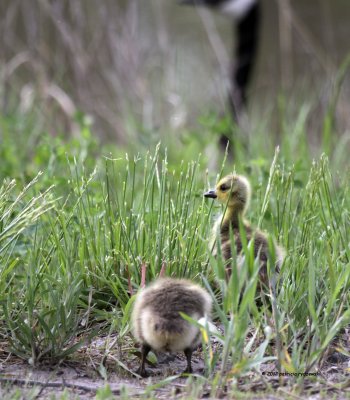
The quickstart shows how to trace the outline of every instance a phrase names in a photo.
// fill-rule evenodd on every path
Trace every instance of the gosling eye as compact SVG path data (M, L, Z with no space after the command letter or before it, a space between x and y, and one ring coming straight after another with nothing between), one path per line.
M229 189L231 189L229 188L231 187L226 184L221 184L219 189L224 192L228 190Z

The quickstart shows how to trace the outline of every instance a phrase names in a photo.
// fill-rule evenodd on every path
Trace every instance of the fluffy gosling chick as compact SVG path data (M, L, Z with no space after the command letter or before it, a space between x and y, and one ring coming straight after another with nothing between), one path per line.
M184 313L196 320L210 315L212 303L211 297L206 290L188 280L165 278L160 278L146 288L142 289L138 294L135 302L132 314L132 324L134 337L142 345L141 352L141 365L137 373L143 377L148 376L145 367L145 363L148 352L152 349L160 351L167 351L171 352L184 351L187 361L187 369L183 372L192 373L191 359L193 351L201 341L200 332L198 328L192 325L181 317L180 312Z
M221 241L221 248L224 259L227 260L231 258L230 228L235 242L237 255L240 255L242 248L242 241L239 228L239 221L241 220L245 231L247 242L254 240L254 252L255 258L259 256L260 264L259 277L263 284L268 284L267 267L267 262L269 258L269 251L268 240L265 234L258 229L254 230L247 221L243 219L245 213L249 205L251 193L250 185L248 181L244 176L231 174L219 180L216 188L205 193L204 196L208 198L214 198L227 206L224 215L219 216L214 226L213 233L215 239L219 230ZM275 244L276 266L277 273L283 260L283 249ZM227 269L228 276L230 276L231 270Z

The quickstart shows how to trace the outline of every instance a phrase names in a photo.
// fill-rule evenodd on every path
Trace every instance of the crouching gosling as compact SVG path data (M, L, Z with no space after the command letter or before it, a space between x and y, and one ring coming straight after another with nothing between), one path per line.
M157 280L139 292L136 298L132 314L132 325L134 337L141 345L141 364L137 373L143 377L148 376L145 366L146 357L150 350L173 352L184 351L187 361L187 367L184 373L192 373L191 359L193 350L198 346L201 341L201 335L199 329L181 317L180 312L181 312L196 320L209 316L211 311L212 301L210 296L206 290L188 280L168 278L162 278Z

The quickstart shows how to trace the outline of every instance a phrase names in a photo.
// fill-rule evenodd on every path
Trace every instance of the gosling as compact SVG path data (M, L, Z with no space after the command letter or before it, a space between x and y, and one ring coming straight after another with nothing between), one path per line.
M232 256L231 252L230 229L235 243L236 252L239 257L242 251L242 240L240 232L240 220L245 233L247 242L253 240L254 246L254 256L259 258L260 263L259 276L261 283L268 285L267 266L267 262L269 258L269 249L267 236L258 229L254 230L244 218L245 213L249 205L251 190L249 182L245 177L240 175L231 174L219 180L215 190L210 190L204 194L204 197L216 199L227 206L224 215L219 216L213 228L213 235L214 241L219 231L221 242L221 249L223 257L227 262ZM276 270L278 273L283 260L283 256L284 252L282 248L275 244ZM231 276L231 269L227 268L227 277Z
M144 378L148 376L145 366L146 357L150 350L165 351L171 352L184 351L187 361L187 367L184 373L192 373L191 359L193 350L198 346L201 341L200 332L198 328L182 318L180 312L184 313L196 320L209 316L211 311L212 301L208 292L199 286L187 280L168 278L160 278L139 292L136 298L132 314L132 325L134 337L141 345L141 363L137 373Z

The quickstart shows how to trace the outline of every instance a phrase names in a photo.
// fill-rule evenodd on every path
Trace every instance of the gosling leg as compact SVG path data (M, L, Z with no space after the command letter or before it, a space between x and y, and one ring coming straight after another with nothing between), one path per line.
M191 364L192 350L193 349L187 348L184 351L185 357L186 355L187 363L187 367L184 372L185 373L191 373L193 372Z
M148 375L148 374L145 368L145 364L147 356L151 348L148 344L142 344L141 353L141 364L138 370L137 369L137 374L138 374L142 377L147 377Z

